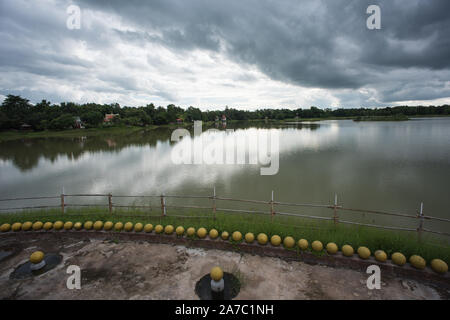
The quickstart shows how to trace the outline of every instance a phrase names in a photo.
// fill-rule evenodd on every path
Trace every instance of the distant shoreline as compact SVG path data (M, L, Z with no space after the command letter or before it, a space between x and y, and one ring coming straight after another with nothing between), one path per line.
M151 125L146 127L130 126L115 126L98 128L80 129L71 129L56 131L47 130L43 131L29 131L11 130L0 132L0 142L3 141L30 138L69 137L91 136L95 136L105 134L126 134L131 133L136 131L147 130L151 130L159 128L176 128L181 126L179 125Z
M187 128L193 125L193 123L186 123L161 125L151 125L142 127L138 126L116 126L96 128L80 129L71 129L55 131L50 130L40 131L31 131L9 130L0 132L0 142L4 141L31 138L71 137L90 136L95 136L105 134L126 134L143 130L152 130L160 128L173 128L185 127ZM410 119L421 118L443 118L450 117L450 115L416 115L412 116L405 116L400 118L398 117L392 116L342 117L306 118L296 119L287 119L279 120L273 119L243 120L228 120L227 123L259 123L266 122L270 124L289 124L305 122L317 122L329 120L351 120L364 122L377 121L406 121ZM210 126L214 124L214 121L204 122L204 126Z

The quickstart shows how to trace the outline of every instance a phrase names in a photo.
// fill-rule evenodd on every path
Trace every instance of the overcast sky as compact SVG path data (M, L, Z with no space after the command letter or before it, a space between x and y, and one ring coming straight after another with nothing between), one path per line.
M226 105L243 109L270 107L307 108L312 105L323 107L365 107L408 104L438 105L450 102L450 0L357 0L266 0L133 0L91 1L42 0L36 1L0 0L0 101L8 94L17 94L36 102L46 99L57 104L62 101L112 103L131 106L144 105L151 102L164 106L171 103L184 107L192 105L204 110L222 108ZM367 8L372 3L381 7L381 30L370 30L366 28ZM81 8L81 29L69 30L65 24L69 16L66 11L71 3Z

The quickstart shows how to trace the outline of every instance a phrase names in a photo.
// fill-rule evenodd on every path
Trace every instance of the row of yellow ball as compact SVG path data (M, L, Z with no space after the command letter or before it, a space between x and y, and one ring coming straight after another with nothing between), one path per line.
M105 222L99 221L94 222L88 221L83 224L80 222L73 223L69 221L64 223L62 221L41 223L39 220L38 222L27 222L23 223L17 222L11 225L5 224L0 226L0 232L38 230L42 229L47 230L53 229L58 230L64 229L69 230L74 229L79 230L83 228L87 230L112 230L119 231L124 230L129 232L133 230L137 232L143 231L148 233L154 230L156 234L164 233L169 235L175 233L179 236L185 235L185 228L179 225L176 229L171 225L164 226L148 224L144 225L141 223L134 224L130 222L125 223L119 222L114 223L110 221ZM216 229L212 229L208 232L205 228L200 228L196 231L194 227L189 227L186 231L187 236L192 237L196 235L203 240L208 234L211 239L215 239L219 237L219 233ZM270 239L270 243L274 246L278 246L282 243L287 248L294 248L296 243L293 237L288 236L282 241L281 237L277 235L273 235ZM255 239L254 233L246 233L244 237L238 230L231 234L231 239L236 242L240 242L244 238L246 243L253 243ZM431 262L431 268L438 273L446 273L448 270L448 265L442 259L433 259ZM424 269L426 266L426 260L417 255L412 255L409 260L410 264L417 269ZM391 259L394 264L401 266L406 264L406 258L402 253L396 252L391 255ZM371 255L371 251L366 247L362 246L357 249L358 256L362 259L368 259ZM380 262L387 262L387 254L382 250L377 250L374 254L375 259ZM341 249L343 256L350 257L354 255L354 249L349 245L344 245ZM316 252L322 252L324 248L322 242L316 240L311 243L312 250ZM339 249L335 243L330 242L326 246L326 250L328 254L336 254ZM266 245L269 241L268 235L261 233L255 238L260 245ZM298 247L303 251L309 249L309 242L305 239L300 239L297 243ZM223 231L220 237L224 240L229 240L229 234L227 231Z

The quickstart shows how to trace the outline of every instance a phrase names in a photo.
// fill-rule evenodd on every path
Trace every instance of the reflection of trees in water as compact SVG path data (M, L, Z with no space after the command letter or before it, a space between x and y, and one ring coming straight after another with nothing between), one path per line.
M65 156L69 159L76 160L86 153L107 152L120 152L123 148L131 146L154 146L159 141L166 141L170 139L171 129L165 128L159 128L154 130L144 131L133 131L132 133L108 134L95 136L68 138L37 138L13 140L5 141L0 143L0 159L12 161L13 164L22 171L30 170L37 166L40 158L42 157L53 163L59 156Z
M230 122L225 126L221 123L218 125L215 123L207 125L203 124L203 130L206 130L212 128L220 130L239 129L246 129L250 128L263 129L281 129L292 128L301 130L304 129L315 130L320 127L320 123L275 123L268 121L267 123L263 120L259 121L253 121L250 123L247 121L238 121ZM193 131L193 129L189 131Z
M263 121L253 121L250 126L249 123L245 121L239 121L231 123L227 125L226 129L244 129L248 128L267 129L279 129L292 128L301 130L304 129L315 130L319 128L321 124L315 123L275 123L267 122Z
M155 146L158 141L169 141L174 128L159 128L150 130L135 131L128 133L113 133L84 137L83 136L72 138L35 138L12 140L0 142L0 159L7 161L10 160L18 168L22 171L30 170L37 166L40 158L42 157L54 163L59 156L65 156L71 160L76 160L87 152L91 153L100 152L120 152L123 148L131 146ZM256 128L261 129L280 128L316 130L319 126L318 124L298 124L286 126L286 125L273 124L262 122L253 122L250 126L248 122L236 122L228 125L225 129L237 129ZM214 128L214 124L207 126L203 126L203 131ZM193 130L191 127L190 132L193 137Z

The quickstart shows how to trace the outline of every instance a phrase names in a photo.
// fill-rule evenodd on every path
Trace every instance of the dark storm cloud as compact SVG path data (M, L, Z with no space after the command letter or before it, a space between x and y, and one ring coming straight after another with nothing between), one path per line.
M161 0L145 2L135 0L127 1L108 1L108 6L103 2L79 1L80 5L95 6L100 10L111 10L143 30L159 31L159 36L151 36L168 46L178 50L188 50L200 48L218 51L223 49L230 58L241 63L255 65L270 78L304 86L327 88L359 88L365 86L376 87L388 77L390 71L414 68L422 69L424 73L435 70L448 69L450 65L450 1L444 0L400 1L345 1L341 0L325 1L271 1L251 0L243 1ZM377 4L381 6L382 30L371 31L366 28L366 9L371 4ZM428 98L448 96L444 81L438 83L429 91ZM411 100L406 96L387 92L384 100ZM414 81L414 79L399 79L399 81Z
M420 99L427 100L449 97L450 59L450 1L446 0L326 0L230 0L226 1L210 0L117 0L105 1L75 0L82 10L114 15L133 28L120 30L101 23L73 32L59 26L65 25L65 14L49 21L47 12L32 12L16 7L14 0L0 3L0 67L4 70L24 71L43 76L75 78L93 67L91 62L75 57L61 40L67 37L82 40L91 48L110 50L118 40L122 43L159 43L178 53L199 49L222 53L236 63L255 67L272 79L299 86L330 89L348 105L377 101L381 103ZM136 81L121 75L103 73L93 76L101 82L130 91L141 89ZM381 6L382 30L366 29L366 8L373 3ZM169 90L154 89L154 93L165 98L174 98L177 94L168 94ZM55 1L55 9L64 12L70 1ZM252 82L252 75L243 75L232 80ZM157 57L148 58L149 65L157 65ZM125 64L136 67L132 60L126 60ZM371 94L357 92L361 87Z
M395 1L393 6L387 2L383 2L382 14L384 29L373 38L363 38L365 48L363 62L377 66L381 66L407 68L412 67L435 69L450 68L450 20L449 16L450 8L450 1L441 0L427 1Z

